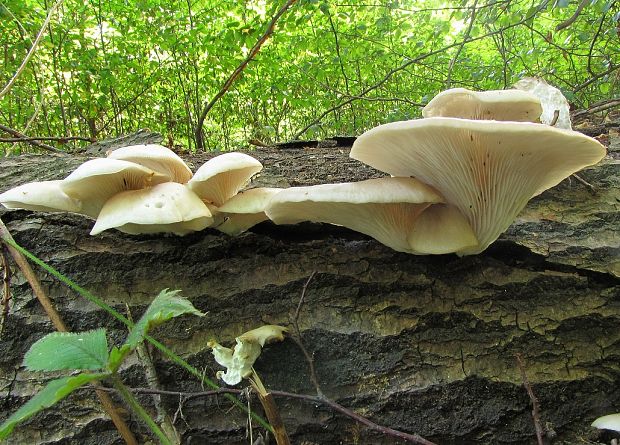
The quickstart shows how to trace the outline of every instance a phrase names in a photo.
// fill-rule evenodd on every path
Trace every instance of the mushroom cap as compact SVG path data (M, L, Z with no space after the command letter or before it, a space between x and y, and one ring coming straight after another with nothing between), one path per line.
M218 207L220 206L248 184L252 176L262 170L263 166L259 161L248 155L236 152L231 152L220 155L209 160L198 169L188 184L191 190L195 192L203 201L213 204Z
M415 179L406 177L386 177L353 183L326 184L304 187L296 187L285 189L272 198L265 211L268 217L277 224L292 224L304 221L320 222L343 226L370 236L397 251L416 253L410 246L407 238L417 217L431 204L444 202L443 197L431 187Z
M32 182L24 184L11 189L0 194L0 201L7 209L23 209L37 211L64 211L80 213L81 209L81 204L79 200L68 197L60 187L61 180L53 180L51 181Z
M265 208L273 196L282 191L282 188L256 188L240 192L231 198L218 208L218 214L225 218L221 224L215 227L218 230L233 236L238 235L246 231L253 226L268 219L265 213Z
M204 203L192 192L185 185L174 182L167 182L145 189L120 192L108 200L103 207L91 232L94 235L111 228L115 228L123 232L131 234L139 234L168 232L182 235L208 227L213 221L211 213Z
M437 254L458 253L477 246L478 241L469 222L456 207L448 204L434 204L425 209L416 220L412 230L409 234L408 239L409 246L417 253L424 254Z
M479 242L476 248L460 251L461 255L481 252L509 226L530 198L555 185L571 174L587 166L597 163L605 154L605 148L595 140L577 132L558 129L543 124L456 119L442 117L385 124L370 130L359 137L353 145L350 156L377 169L395 176L412 176L435 188L445 197L447 203L456 206L469 222Z
M467 119L530 122L537 122L543 110L540 101L535 95L525 91L513 89L477 92L462 88L455 88L441 92L430 101L421 111L424 118L437 117L451 117Z
M612 414L603 416L596 419L592 424L593 427L600 429L604 429L618 431L620 432L620 413L615 413L617 414Z
M141 189L153 185L169 181L168 176L154 171L146 167L128 161L104 158L97 158L86 162L81 165L60 183L61 190L69 196L82 202L82 208L80 213L96 218L106 201L121 191Z
M182 159L175 153L171 150L163 146L156 144L146 144L121 147L111 152L107 158L114 159L123 160L139 164L157 172L169 176L168 180L173 182L186 183L191 179L192 173L190 169Z

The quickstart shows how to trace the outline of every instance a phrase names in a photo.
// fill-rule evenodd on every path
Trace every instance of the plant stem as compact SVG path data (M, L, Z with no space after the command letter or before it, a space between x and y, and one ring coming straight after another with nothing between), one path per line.
M3 239L4 242L18 251L27 258L39 266L82 296L106 311L115 318L130 328L132 328L134 324L124 316L99 298L92 294L46 263L18 244L12 239ZM146 334L145 339L162 352L169 359L183 368L191 374L210 387L215 389L219 389L218 385L209 379L197 369L188 363L161 343L150 336ZM248 410L246 406L235 397L229 394L224 396L234 404L245 412L250 414L258 423L270 432L273 432L271 425L264 419L257 414Z
M114 386L125 401L132 409L146 424L157 437L162 445L172 445L167 436L163 433L159 427L134 396L122 382L117 374L113 374L111 378Z

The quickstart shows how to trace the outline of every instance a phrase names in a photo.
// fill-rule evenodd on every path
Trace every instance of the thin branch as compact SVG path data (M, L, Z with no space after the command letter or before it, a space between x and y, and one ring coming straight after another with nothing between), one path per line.
M40 282L25 257L10 244L15 242L12 236L0 218L0 239L6 247L24 276L30 285L34 294L48 316L57 331L64 332L68 332L67 327L51 301L43 289ZM104 409L110 417L120 434L128 445L138 445L136 438L120 415L108 394L100 390L100 386L97 383L96 388L97 395Z
M10 307L11 293L10 286L11 272L5 250L2 245L0 247L0 258L2 263L3 273L3 294L2 305L3 303L2 313L0 321L0 339L3 333L6 320L8 318Z
M568 19L561 23L557 25L555 31L557 32L567 28L573 24L577 19L583 10L590 2L590 0L582 0L580 4L578 6L574 14Z
M254 58L268 38L272 35L277 21L297 0L288 0L278 11L270 22L265 32L258 40L249 52L246 58L234 71L226 81L220 90L210 102L205 105L198 119L194 135L196 140L196 147L199 151L204 149L204 141L202 131L205 119L208 113L222 96L226 93L231 86L248 64Z
M450 49L461 45L462 41L448 45L444 47L424 54L409 60L401 65L389 71L383 78L373 85L369 86L359 93L356 97L364 96L370 92L375 90L384 84L394 75L410 66L435 55L440 54ZM547 6L549 0L544 0L533 12L519 21L483 35L470 39L466 44L487 38L498 34L506 30L522 25L534 17ZM326 110L317 118L308 124L294 135L292 139L298 139L311 127L321 122L324 117L333 112L356 100L356 98L350 98Z
M525 366L523 358L520 354L515 354L517 362L521 375L524 386L527 392L532 404L532 416L536 432L537 439L538 445L544 445L543 434L544 436L544 431L541 425L540 419L539 408L539 404L526 375Z
M447 78L445 84L446 89L450 88L451 84L452 74L454 66L460 55L465 45L470 38L471 33L475 20L477 11L476 7L477 7L478 0L474 0L474 3L471 8L471 16L469 24L464 36L463 37L461 45L458 48L454 56L451 60L448 69Z
M0 138L0 142L13 143L23 142L42 141L54 141L59 143L64 144L70 141L84 141L92 143L96 142L96 139L88 137L75 136L59 137L24 137L22 138Z
M620 64L616 65L611 64L607 70L600 73L592 77L585 82L581 84L574 87L573 92L574 94L584 89L601 78L606 76L610 74L614 71L620 68Z
M616 98L600 103L594 104L591 108L584 110L580 110L572 113L571 118L573 119L585 115L605 111L612 108L620 106L620 98Z
M51 7L45 20L36 38L27 54L22 63L14 75L10 80L6 86L0 92L0 99L4 96L9 92L13 85L17 80L25 68L30 59L34 53L40 41L44 34L44 32L50 21L53 14L57 9L63 2L65 0L58 0L58 2Z
M44 143L38 142L38 140L28 140L29 138L23 134L18 131L6 126L0 124L0 130L1 130L19 139L24 142L37 147L45 150L50 151L57 153L66 153L64 152Z

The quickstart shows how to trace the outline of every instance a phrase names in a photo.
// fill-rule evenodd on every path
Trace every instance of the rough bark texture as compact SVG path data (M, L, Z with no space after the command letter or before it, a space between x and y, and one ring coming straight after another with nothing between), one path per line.
M65 274L121 310L128 304L135 318L162 288L177 288L208 316L179 318L158 329L154 335L213 378L218 368L205 345L210 338L230 344L236 335L265 323L288 324L297 306L305 279L314 271L299 318L303 340L313 357L324 394L379 424L421 435L440 444L513 444L536 443L530 403L514 355L523 354L529 379L540 403L542 421L549 441L568 444L607 443L614 435L593 430L589 425L596 416L620 411L620 243L618 142L612 139L609 158L580 175L599 190L595 195L577 180L567 181L534 199L505 235L481 255L459 258L454 255L414 256L395 252L368 237L343 229L312 224L280 228L267 222L234 239L209 229L189 236L129 236L113 231L90 237L91 220L76 215L11 211L0 213L16 240ZM13 303L0 344L0 389L2 418L24 403L48 376L27 372L19 365L30 344L52 329L19 273L12 279ZM348 148L260 149L251 153L266 165L255 185L287 186L366 179L383 175L348 158ZM117 444L121 441L90 391L82 391L16 429L9 443L48 444ZM326 407L286 398L276 399L292 443L392 444L400 441L368 430ZM176 425L186 444L247 444L246 416L221 397L195 398L180 406L177 397L163 397L171 415L177 412ZM267 347L254 366L268 389L314 394L304 356L292 339ZM0 191L27 181L62 178L85 158L45 155L1 159L0 164ZM43 282L72 331L105 326L116 342L125 336L122 326L39 270ZM169 390L200 391L200 385L191 376L156 355L155 364L162 386ZM147 386L142 367L136 360L123 373L129 386ZM137 434L146 434L144 427L133 417L130 423ZM188 158L195 169L211 155Z

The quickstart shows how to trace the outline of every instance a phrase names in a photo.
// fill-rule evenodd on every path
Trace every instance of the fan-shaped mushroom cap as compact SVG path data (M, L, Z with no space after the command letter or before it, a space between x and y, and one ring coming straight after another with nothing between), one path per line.
M139 234L168 232L182 235L204 229L212 223L211 213L203 202L192 192L185 185L173 182L167 182L145 189L120 192L108 200L103 207L91 232L94 235L111 228L115 228L123 232L131 234Z
M444 202L443 197L432 188L415 179L406 177L387 177L353 183L325 184L313 186L288 188L275 195L269 203L265 211L268 217L277 224L291 224L303 221L323 222L343 226L368 235L397 251L416 253L408 243L408 237L417 217L431 204Z
M537 122L542 112L540 101L536 96L528 92L514 89L477 92L461 88L455 88L441 92L430 101L421 111L424 118L437 117L451 117L468 119L529 122Z
M408 237L408 242L412 250L421 254L436 254L457 253L478 246L478 241L469 222L457 208L448 204L434 204L425 209L416 220Z
M263 166L259 161L248 155L242 153L233 152L220 155L211 159L204 164L197 170L192 179L188 182L188 186L204 201L219 207L230 198L236 194L248 184L252 176L262 170Z
M191 179L192 173L190 169L180 157L171 150L163 146L155 144L147 144L122 147L111 152L107 158L129 161L139 164L157 172L169 176L168 180L173 182L186 183Z
M61 180L53 180L51 181L33 182L24 184L6 191L0 195L0 201L6 208L13 209L22 209L38 211L65 211L77 213L81 212L81 206L79 201L68 196L61 190L60 186Z
M146 167L128 161L103 158L99 158L85 162L60 183L60 189L70 197L81 201L82 205L81 213L96 218L106 201L119 192L129 190L135 190L168 181L168 176L154 171Z
M615 413L617 414L612 414L603 416L596 419L592 424L593 427L600 429L604 429L618 431L620 432L620 413Z
M218 210L220 215L225 218L224 222L215 228L218 230L233 236L237 235L244 232L253 226L268 219L265 213L265 208L273 196L282 191L282 188L256 188L240 192L224 203Z
M469 222L479 242L476 248L464 250L461 254L473 254L481 252L509 226L530 198L557 184L563 179L582 168L597 163L605 154L605 148L595 140L579 133L554 128L546 125L529 123L467 120L450 118L430 118L426 119L385 124L370 130L358 138L352 148L350 156L377 169L395 176L412 176L433 187L443 195L448 203L457 207Z

